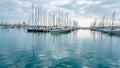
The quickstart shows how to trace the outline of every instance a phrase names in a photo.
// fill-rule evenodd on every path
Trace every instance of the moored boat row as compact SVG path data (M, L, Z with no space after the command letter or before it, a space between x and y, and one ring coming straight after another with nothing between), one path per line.
M28 22L30 26L31 24L31 27L28 27L27 30L29 32L59 32L57 33L61 32L65 33L63 32L68 32L73 31L78 29L78 22L76 20L72 19L68 12L58 11L59 12L54 11L50 12L46 12L42 7L37 7L33 5L32 6L32 10L30 14L31 15L29 21Z
M115 10L112 16L112 21L108 23L112 25L106 26L105 23L106 23L105 20L105 16L103 16L102 22L98 23L101 25L97 26L96 27L97 19L95 19L94 23L92 25L89 29L93 31L98 31L104 33L111 34L115 34L120 35L120 28L119 24L115 25Z

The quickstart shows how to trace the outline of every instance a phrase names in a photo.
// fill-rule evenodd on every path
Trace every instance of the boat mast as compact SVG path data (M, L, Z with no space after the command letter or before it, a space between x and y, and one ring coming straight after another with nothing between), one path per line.
M96 26L97 18L95 18L93 25L94 28Z
M105 18L105 16L104 14L102 21L101 28L105 27L104 26L105 20L104 22Z
M30 19L31 13L30 13L28 17L28 19L27 24L31 25Z
M43 9L42 12L42 14L43 26L45 26L45 9Z
M40 9L40 27L42 24L42 6Z
M4 25L4 18L2 16L2 19L1 24Z
M58 27L60 27L61 23L60 11L59 14L59 22Z
M71 26L74 27L74 25L73 23L72 22L71 18L69 18L69 23L70 23L73 24L73 25ZM68 21L67 23L67 28L68 26Z
M73 20L74 26L75 29L75 20Z
M43 9L41 7L41 27L43 24Z
M67 24L66 26L68 27L68 12L67 13L67 20L66 24ZM70 21L70 23L71 23L71 22Z
M37 26L37 7L35 7L35 26Z
M50 26L50 12L48 12L48 26Z
M63 19L64 21L63 16L63 10L61 13L61 25L64 26L64 24Z
M53 12L53 26L55 26L55 12Z
M38 9L38 21L37 26L39 26L39 6Z
M32 25L35 25L33 24L34 20L34 4L32 4Z
M75 28L77 28L78 27L78 23L75 19Z
M115 17L115 12L114 10L112 17L112 31L113 29Z

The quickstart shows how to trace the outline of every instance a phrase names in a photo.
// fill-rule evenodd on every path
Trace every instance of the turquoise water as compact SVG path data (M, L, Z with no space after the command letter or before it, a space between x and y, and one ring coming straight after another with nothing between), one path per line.
M94 32L87 30L82 30L74 31L70 33L66 34L47 33L29 33L25 31L27 30L21 29L0 29L0 68L120 68L120 37L118 36L110 36L106 34L102 34L98 32Z

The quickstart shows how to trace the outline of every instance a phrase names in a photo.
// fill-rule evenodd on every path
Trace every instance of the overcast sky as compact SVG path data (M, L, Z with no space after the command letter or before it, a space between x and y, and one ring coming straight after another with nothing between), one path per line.
M81 26L87 26L93 21L95 17L103 17L101 16L105 15L109 18L111 17L114 10L115 10L119 18L120 12L119 13L120 5L120 1L118 0L0 0L0 21L3 16L5 20L12 22L17 22L26 21L28 20L28 16L30 12L32 4L32 3L36 5L44 7L49 9L56 10L60 9L61 10L67 11L73 14L76 19L78 19L80 27Z

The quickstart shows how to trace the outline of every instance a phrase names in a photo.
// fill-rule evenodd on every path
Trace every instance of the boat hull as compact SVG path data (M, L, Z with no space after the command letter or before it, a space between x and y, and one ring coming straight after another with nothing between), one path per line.
M27 29L27 32L49 32L49 30L37 29Z
M110 34L119 34L120 36L120 31L111 31Z

